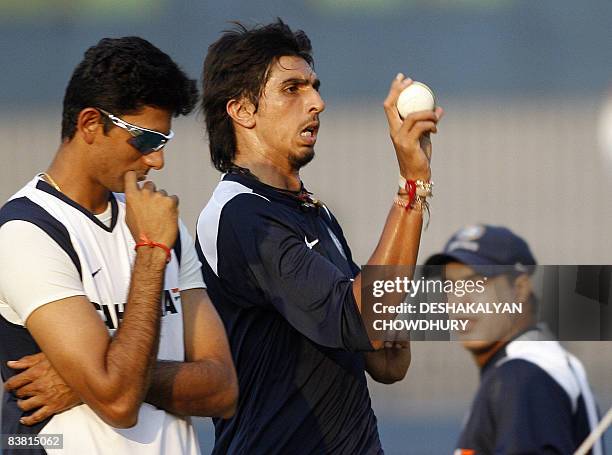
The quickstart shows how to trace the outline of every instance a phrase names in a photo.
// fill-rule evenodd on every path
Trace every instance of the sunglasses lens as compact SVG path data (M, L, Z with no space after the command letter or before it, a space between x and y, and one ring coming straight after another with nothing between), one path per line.
M166 140L163 136L150 132L145 131L141 134L137 136L131 138L127 141L138 150L141 154L147 154L157 150L165 144Z

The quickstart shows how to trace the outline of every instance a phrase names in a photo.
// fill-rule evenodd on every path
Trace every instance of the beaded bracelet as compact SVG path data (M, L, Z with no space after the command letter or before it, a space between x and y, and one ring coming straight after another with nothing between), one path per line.
M413 209L417 204L420 205L420 210L427 213L426 230L429 225L430 217L430 207L426 197L433 197L433 189L434 183L429 181L406 179L400 175L398 183L401 190L405 190L408 196L408 200L403 199L398 194L394 199L394 204L398 205L406 210Z
M434 182L430 181L416 180L406 179L400 175L399 177L398 184L401 190L405 190L410 193L409 187L416 187L416 194L424 197L428 197L433 196L432 189L433 191Z

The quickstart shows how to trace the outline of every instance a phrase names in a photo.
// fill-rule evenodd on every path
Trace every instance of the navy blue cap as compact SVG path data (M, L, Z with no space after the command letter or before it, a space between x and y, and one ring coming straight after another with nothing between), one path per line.
M452 236L447 243L443 252L432 256L426 261L425 266L443 265L450 262L459 262L469 266L479 273L484 276L491 276L503 273L533 273L536 263L528 245L524 240L506 227L486 225L471 225L461 229Z

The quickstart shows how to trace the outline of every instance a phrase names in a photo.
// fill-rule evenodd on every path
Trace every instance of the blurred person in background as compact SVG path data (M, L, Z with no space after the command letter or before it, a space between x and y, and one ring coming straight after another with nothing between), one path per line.
M320 82L314 70L310 40L303 31L293 31L281 21L250 29L238 24L210 46L204 63L202 108L205 115L212 162L224 175L199 218L196 242L210 296L225 324L238 374L241 396L235 416L228 420L216 420L215 454L378 454L383 453L364 371L378 382L390 383L403 379L410 363L409 343L371 344L361 318L361 276L339 224L329 209L307 191L300 177L300 170L314 158L314 149L325 104L319 91ZM443 110L416 112L402 121L396 108L397 97L412 82L399 73L392 83L384 106L401 175L416 185L429 184L431 149L429 133L435 133ZM419 246L425 202L401 188L398 194L389 196L391 207L381 238L368 264L415 264Z
M169 57L146 40L136 37L104 39L88 50L72 76L65 93L60 147L50 167L26 184L0 209L0 369L7 391L3 395L2 434L36 435L40 433L63 435L63 454L199 454L199 445L188 415L230 416L235 408L237 388L235 373L224 328L207 295L191 236L178 218L178 200L148 181L140 188L136 182L146 180L149 171L163 168L163 148L173 135L171 128L172 117L189 114L197 100L197 87ZM8 445L3 453L12 455L14 446ZM46 453L41 446L28 453Z
M523 306L520 313L476 314L455 314L449 317L466 318L470 321L466 330L458 334L458 339L472 355L480 371L480 384L458 442L455 455L497 454L573 454L597 424L598 412L584 369L580 361L564 349L543 324L537 324L537 299L534 293L531 276L535 269L536 261L525 241L505 227L486 225L472 225L459 230L448 241L442 253L434 255L427 260L426 266L441 266L442 278L455 282L467 280L485 282L483 292L473 292L459 299L463 302L521 302ZM596 455L603 455L603 444L599 440L590 452ZM448 303L458 299L454 294L447 294Z

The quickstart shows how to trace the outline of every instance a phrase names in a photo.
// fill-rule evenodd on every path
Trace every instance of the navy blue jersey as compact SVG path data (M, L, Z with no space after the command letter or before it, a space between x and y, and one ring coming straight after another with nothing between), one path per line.
M595 426L598 418L596 406L582 366L578 360L562 348L558 342L528 340L537 331L530 331L508 344L494 355L481 370L481 383L473 402L470 413L458 443L457 455L478 455L497 454L512 455L535 454L573 454ZM600 440L591 451L593 455L603 455L603 446Z
M209 294L225 325L238 375L240 394L236 415L228 420L215 419L216 440L214 454L382 454L375 415L372 410L364 370L363 351L372 349L355 302L352 290L352 279L360 271L354 262L339 225L327 209L304 204L291 195L274 189L248 176L228 173L219 184L198 220L197 245Z

